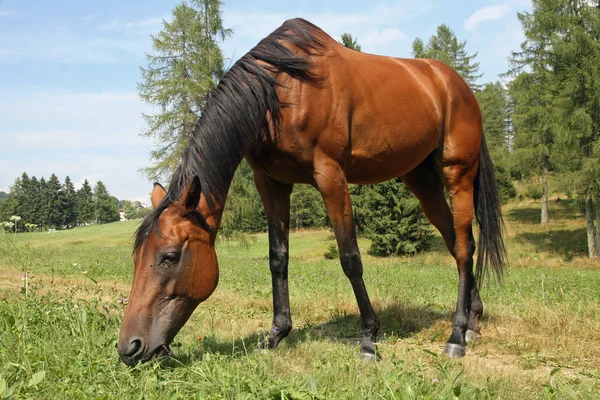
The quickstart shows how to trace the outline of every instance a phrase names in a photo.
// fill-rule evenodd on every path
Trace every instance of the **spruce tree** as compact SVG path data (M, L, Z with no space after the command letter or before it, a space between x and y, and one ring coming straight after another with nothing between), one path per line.
M318 191L309 185L300 184L294 186L290 201L290 226L297 229L315 227L321 227L326 225L327 216L323 201Z
M49 215L50 211L49 204L49 187L47 182L44 177L41 177L39 181L39 198L40 200L39 221L42 231L46 227L47 229L49 222Z
M543 171L549 164L564 172L571 170L585 202L589 255L594 258L600 250L597 237L598 227L594 228L593 203L600 195L600 80L600 3L593 4L588 1L534 0L532 12L519 13L519 19L523 27L526 39L521 46L521 51L512 53L510 75L518 75L514 89L520 89L522 115L528 117L530 131L540 136L542 144L541 161ZM547 200L547 174L542 172L544 191ZM542 208L542 223L546 206L545 201ZM528 105L529 101L534 101L533 108ZM551 142L555 151L546 145ZM518 98L515 102L518 109Z
M416 38L413 42L413 57L418 58L432 58L443 62L451 67L461 75L474 91L480 90L481 86L476 82L482 75L479 71L479 62L475 61L479 53L469 54L466 48L466 41L459 42L454 32L447 26L447 25L443 24L437 27L436 34L431 36L426 46L421 38Z
M47 184L48 190L47 204L48 210L48 225L60 230L63 225L63 199L62 186L58 178L55 174L52 174L49 179Z
M73 227L76 223L77 219L77 194L75 190L74 186L69 176L65 176L65 181L63 185L63 223L69 228Z
M356 38L353 38L351 34L347 33L343 33L341 36L341 42L345 47L361 52L361 47L358 43Z
M509 111L509 99L507 91L499 81L494 83L487 83L481 91L477 93L477 97L480 107L483 121L482 126L486 140L496 171L496 175L503 202L515 197L517 193L514 185L511 180L509 160L509 149L512 132Z
M87 224L93 221L95 213L93 196L92 189L87 179L85 179L81 187L77 192L77 209L76 211L78 224Z
M94 214L96 222L101 223L107 223L117 221L119 220L119 211L113 197L109 193L102 181L98 181L94 189L93 196L94 194L94 206L95 214Z
M208 94L214 89L224 70L224 63L219 41L230 35L231 31L222 26L221 0L194 0L189 3L185 1L174 8L171 20L163 22L163 29L156 35L152 35L153 53L146 55L148 67L141 69L142 81L137 85L141 99L156 107L158 113L143 115L147 126L143 135L154 140L158 145L151 153L151 159L154 164L143 169L147 175L155 180L169 176L179 162L181 154L194 130L195 125Z
M39 227L41 224L41 218L42 200L40 196L41 192L40 182L38 180L35 176L32 176L30 182L29 189L27 192L27 197L30 198L31 206L31 212L34 217L30 223L36 224Z

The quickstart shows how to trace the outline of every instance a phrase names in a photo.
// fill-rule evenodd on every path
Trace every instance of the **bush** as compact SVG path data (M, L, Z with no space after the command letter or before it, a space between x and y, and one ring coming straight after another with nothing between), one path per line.
M335 243L331 243L333 244L330 244L327 251L324 255L325 258L331 260L340 258L339 257L339 251L337 246Z
M353 188L355 207L354 211L358 226L364 230L366 237L373 242L369 252L374 255L383 256L413 254L428 249L431 243L432 233L431 228L423 213L419 202L405 186L400 178L379 184Z
M504 168L500 166L496 166L496 174L497 184L500 192L501 200L503 204L507 203L510 199L514 199L517 195L517 191L515 186L512 181L511 176Z

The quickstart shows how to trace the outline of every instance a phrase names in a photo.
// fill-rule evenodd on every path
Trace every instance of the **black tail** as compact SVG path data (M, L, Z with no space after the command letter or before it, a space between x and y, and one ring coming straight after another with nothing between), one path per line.
M479 167L474 186L474 199L475 213L479 228L478 254L476 266L476 275L477 281L481 285L490 267L494 270L496 276L501 283L503 270L506 262L507 255L502 235L504 227L494 169L483 135L480 152Z

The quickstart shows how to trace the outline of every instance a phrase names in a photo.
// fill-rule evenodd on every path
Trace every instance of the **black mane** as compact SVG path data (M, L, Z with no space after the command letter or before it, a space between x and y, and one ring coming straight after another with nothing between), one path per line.
M277 75L282 72L300 80L318 85L321 79L310 72L314 66L308 55L319 54L324 46L322 39L314 35L321 30L305 20L297 18L287 21L236 62L219 83L210 95L198 121L194 132L172 177L164 200L146 216L136 232L134 250L142 244L150 232L157 230L158 217L168 207L179 200L194 176L199 176L203 193L210 206L214 207L213 199L222 204L235 171L241 160L252 145L257 145L262 132L270 132L272 137L278 132L282 108L287 105L280 102L277 92ZM291 44L301 51L293 51L284 44Z

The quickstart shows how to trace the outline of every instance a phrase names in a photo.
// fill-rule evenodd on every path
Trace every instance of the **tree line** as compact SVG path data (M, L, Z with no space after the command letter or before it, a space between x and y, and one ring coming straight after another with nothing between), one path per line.
M9 193L0 203L0 221L10 221L13 216L20 217L19 224L11 228L22 232L27 225L36 229L42 230L51 228L56 229L71 228L75 226L96 223L108 223L120 220L120 209L124 209L126 219L139 218L146 210L142 203L120 200L111 195L102 181L98 181L92 190L87 178L77 191L69 176L65 177L64 183L53 173L47 181L43 176L39 179L34 176L30 178L26 172L16 179Z

